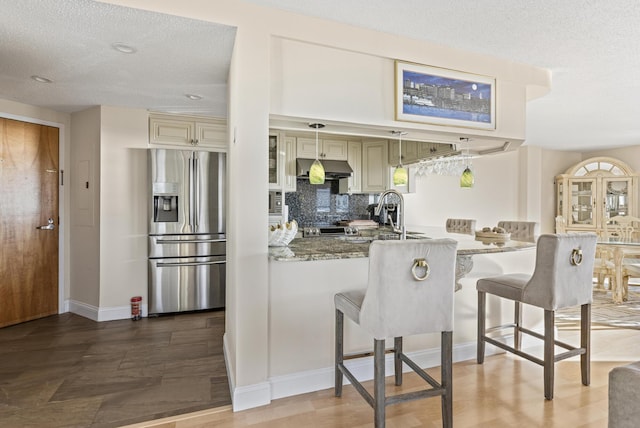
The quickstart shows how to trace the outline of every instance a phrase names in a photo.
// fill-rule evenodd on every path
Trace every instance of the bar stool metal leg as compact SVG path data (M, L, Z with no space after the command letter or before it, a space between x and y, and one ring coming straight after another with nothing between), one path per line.
M477 334L477 363L481 365L484 361L485 349L485 343L484 339L485 333L485 322L486 300L486 293L478 291L478 299Z
M555 361L554 348L555 344L554 329L554 311L548 310L544 310L544 365L543 363L544 371L544 395L547 400L553 400L554 380L554 371Z
M515 302L514 315L514 322L515 326L514 329L514 347L517 351L521 349L521 341L522 335L521 331L522 319L522 304L519 302Z
M445 391L445 392L441 399L442 403L442 408L443 428L453 428L452 378L452 363L453 333L450 331L441 332L441 384Z
M376 428L385 428L385 408L386 404L385 399L385 339L380 340L374 339L374 422Z
M400 356L402 353L403 345L403 341L402 337L395 337L394 340L394 363L395 381L395 385L398 386L402 385L403 378L402 367L402 361Z
M590 385L590 336L591 314L591 304L585 304L581 306L581 343L580 347L586 351L580 356L581 362L581 370L582 384L586 386Z
M340 397L342 393L343 379L343 374L339 367L343 362L343 335L344 315L341 311L336 309L335 338L335 389L334 393L336 397Z

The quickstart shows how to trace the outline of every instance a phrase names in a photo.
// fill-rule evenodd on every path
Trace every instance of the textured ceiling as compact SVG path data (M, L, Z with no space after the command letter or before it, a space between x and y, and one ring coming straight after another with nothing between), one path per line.
M146 108L159 111L221 116L226 116L228 72L236 28L86 0L0 0L0 98L46 107L65 112L72 112L96 105L107 105ZM113 43L121 43L136 48L136 54L124 54L112 48ZM34 74L53 80L52 84L37 83L30 78ZM188 99L185 94L200 95L203 99L195 101Z
M584 150L640 144L640 3L636 0L597 1L557 0L482 0L245 0L249 2L481 53L550 69L553 73L552 91L544 97L528 103L526 144L566 150ZM0 98L72 112L97 104L137 107L160 111L226 116L226 83L236 28L85 0L0 0ZM134 46L138 53L129 55L115 51L110 45L118 42ZM51 85L39 84L28 78L38 74L54 81ZM184 97L188 93L204 96L202 100L192 101Z

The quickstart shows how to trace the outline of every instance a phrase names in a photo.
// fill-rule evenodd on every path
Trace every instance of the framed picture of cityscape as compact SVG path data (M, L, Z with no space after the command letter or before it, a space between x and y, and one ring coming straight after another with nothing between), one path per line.
M395 104L396 120L434 124L477 128L495 130L495 78L423 65L395 61Z

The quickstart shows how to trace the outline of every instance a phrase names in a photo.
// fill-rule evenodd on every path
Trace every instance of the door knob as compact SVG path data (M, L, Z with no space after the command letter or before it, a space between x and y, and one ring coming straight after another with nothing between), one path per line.
M48 224L46 225L36 227L36 229L43 230L51 230L55 229L54 220L51 218L48 219Z

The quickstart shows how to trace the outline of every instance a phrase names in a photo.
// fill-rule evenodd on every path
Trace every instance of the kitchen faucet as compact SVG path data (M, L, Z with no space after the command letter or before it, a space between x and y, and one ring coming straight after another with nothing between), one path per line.
M397 227L391 222L392 229L394 233L400 234L400 239L405 241L406 237L406 231L404 219L404 200L402 194L394 189L388 189L381 193L380 195L378 204L375 209L374 213L379 216L384 205L384 201L387 196L391 194L396 195L400 202L397 205ZM389 215L389 219L391 220L391 215Z

